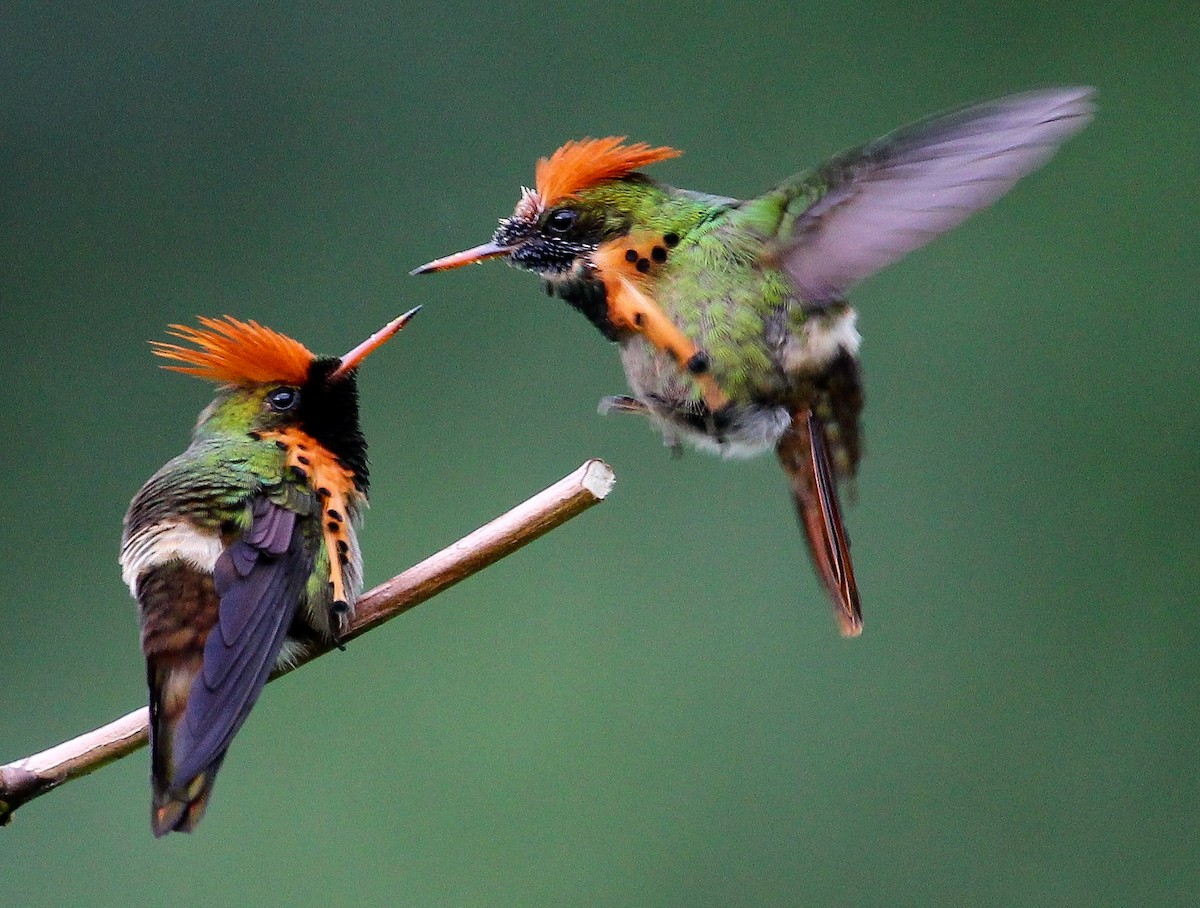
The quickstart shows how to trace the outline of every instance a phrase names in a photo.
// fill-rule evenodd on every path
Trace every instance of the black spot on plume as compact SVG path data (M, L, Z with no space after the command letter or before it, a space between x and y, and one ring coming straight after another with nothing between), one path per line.
M369 487L369 473L366 440L360 429L357 377L353 372L338 380L330 381L330 375L341 365L337 357L324 357L316 360L309 369L309 375L301 391L299 416L300 427L336 457L339 462L353 473L355 485L364 495Z

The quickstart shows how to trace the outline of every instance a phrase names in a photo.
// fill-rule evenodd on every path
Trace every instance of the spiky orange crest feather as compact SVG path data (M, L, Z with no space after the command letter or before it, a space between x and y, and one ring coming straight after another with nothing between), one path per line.
M315 357L306 347L297 341L253 321L244 322L229 316L218 319L201 316L199 320L206 330L177 324L171 325L168 333L199 348L191 349L172 343L151 341L155 355L180 362L186 365L164 365L163 368L222 383L233 384L272 382L303 384Z
M537 192L543 205L549 205L564 197L607 180L619 179L644 166L682 155L682 151L665 146L652 147L643 142L623 146L626 137L611 137L568 141L548 158L538 159L535 172Z

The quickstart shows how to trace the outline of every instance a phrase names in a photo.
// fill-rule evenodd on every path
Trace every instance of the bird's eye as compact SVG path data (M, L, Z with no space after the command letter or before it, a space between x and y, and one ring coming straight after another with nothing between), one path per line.
M272 390L268 393L266 398L269 405L275 412L284 412L293 409L298 403L300 398L299 391L292 387L280 387Z
M550 231L557 233L566 233L575 225L578 216L576 211L568 208L563 208L555 211L550 215L547 224Z

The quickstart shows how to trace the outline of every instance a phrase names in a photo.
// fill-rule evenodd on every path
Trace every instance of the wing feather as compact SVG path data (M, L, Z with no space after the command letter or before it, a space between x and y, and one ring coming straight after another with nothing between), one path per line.
M1015 94L922 120L836 157L803 180L802 188L821 190L821 196L798 215L779 258L803 301L817 305L839 300L855 284L914 251L1000 198L1021 178L1044 164L1065 140L1082 130L1094 117L1093 88L1070 87Z
M262 496L254 502L251 528L219 558L213 576L220 600L218 624L209 635L204 648L203 668L193 685L176 737L174 781L184 784L215 761L219 761L255 703L272 670L294 616L313 561L295 514Z

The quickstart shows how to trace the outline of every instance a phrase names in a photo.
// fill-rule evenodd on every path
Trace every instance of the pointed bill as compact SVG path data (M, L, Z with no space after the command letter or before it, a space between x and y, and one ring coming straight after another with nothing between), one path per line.
M341 357L341 365L331 374L330 378L339 379L356 369L368 355L388 341L403 328L422 307L418 306L393 320L372 335L366 340Z
M437 259L412 270L409 274L414 275L444 271L479 262L511 253L514 247L500 245L490 242L469 249Z

